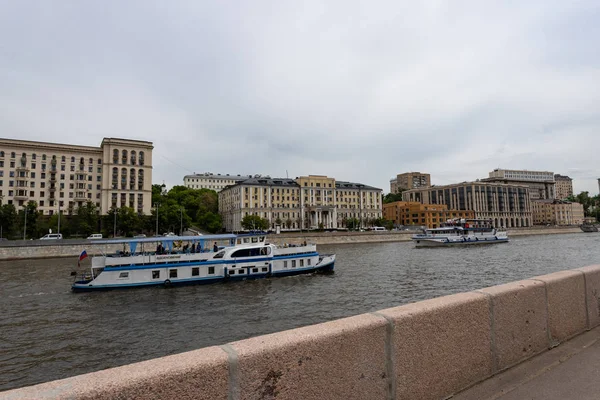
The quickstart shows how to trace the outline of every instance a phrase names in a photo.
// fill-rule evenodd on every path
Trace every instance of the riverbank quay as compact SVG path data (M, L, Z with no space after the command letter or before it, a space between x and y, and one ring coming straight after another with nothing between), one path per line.
M88 254L111 253L121 251L128 251L121 245L97 245L93 240L77 239L65 239L60 241L38 240L26 240L0 241L0 261L27 259L34 259L70 257L78 257L84 249ZM277 245L292 244L299 244L305 242L322 245L357 243L405 242L410 240L415 231L350 232L334 231L336 232L290 232L279 234L268 234L268 241ZM579 227L546 227L514 228L509 230L509 237L529 235L543 235L573 233L583 233Z
M113 398L152 399L198 398L203 399L401 399L499 398L492 384L490 397L481 396L481 391L468 398L469 391L511 372L521 382L542 379L546 367L536 368L539 359L558 352L560 363L571 357L593 369L597 347L592 342L600 322L600 264L538 276L528 279L390 308L355 316L210 347L1 393L0 399L58 398L105 399ZM558 398L580 398L581 391L563 392ZM572 363L563 373L575 374L580 367ZM533 369L520 369L528 359L535 363ZM591 344L578 352L573 350L580 342Z

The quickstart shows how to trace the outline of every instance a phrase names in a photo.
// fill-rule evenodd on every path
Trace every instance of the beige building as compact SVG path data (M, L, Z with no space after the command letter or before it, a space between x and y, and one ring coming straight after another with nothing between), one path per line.
M194 189L209 189L218 192L224 188L250 178L252 178L252 175L244 175L214 174L210 172L202 174L184 175L184 186ZM255 176L259 178L259 175Z
M558 174L554 174L555 186L555 198L560 200L565 199L573 195L573 189L572 178Z
M489 178L480 179L483 182L498 183L518 185L523 185L529 187L529 195L532 200L543 199L555 199L555 187L554 172L545 171L513 170L500 169L496 169L489 173Z
M584 221L584 212L583 205L580 203L554 199L555 200L536 200L532 202L533 216L534 224L539 225L581 225Z
M410 172L406 173L399 174L394 178L390 180L390 193L398 193L399 189L405 190L429 187L431 186L431 181L430 174L423 173L417 172Z
M531 203L528 186L519 185L501 184L482 182L463 182L463 183L408 190L403 193L403 201L415 201L424 204L443 204L452 210L474 210L475 218L488 219L494 220L494 226L512 227L531 226L533 222L532 218Z
M153 146L151 142L106 137L98 147L7 139L0 139L0 198L3 204L13 204L18 210L32 200L38 204L38 209L46 215L52 215L60 210L69 213L88 201L94 203L104 215L113 207L130 207L140 213L149 214L151 209L152 173L152 154Z
M365 227L368 221L382 216L382 194L380 189L356 183L336 181L326 176L310 175L294 179L262 177L252 177L225 188L219 192L219 211L222 216L225 230L232 232L242 231L241 220L247 215L256 215L269 221L271 229L275 229L279 219L282 229L315 229L321 226L326 229L344 228L346 220L350 218L358 218Z
M435 228L439 227L445 222L450 219L458 218L473 219L475 214L470 210L449 210L445 204L422 204L419 202L411 202L400 201L383 204L383 216L386 220L393 221L396 226L403 226L410 225L425 226L429 228Z

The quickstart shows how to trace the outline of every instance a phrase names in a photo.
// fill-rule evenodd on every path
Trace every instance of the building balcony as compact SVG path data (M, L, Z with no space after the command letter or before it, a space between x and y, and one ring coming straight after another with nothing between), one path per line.
M14 196L14 200L27 200L29 199L29 195L28 197L27 193L20 193L22 194L17 194Z
M16 168L15 168L17 172L24 171L24 172L28 172L30 171L29 167L25 166L16 166Z
M87 201L88 199L87 194L76 194L74 198L75 201Z

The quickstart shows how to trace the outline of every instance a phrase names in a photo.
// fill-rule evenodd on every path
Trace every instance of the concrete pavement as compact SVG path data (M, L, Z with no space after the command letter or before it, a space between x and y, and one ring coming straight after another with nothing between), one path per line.
M547 400L562 399L595 400L600 399L600 327L596 327L554 348L488 379L452 397L452 400Z

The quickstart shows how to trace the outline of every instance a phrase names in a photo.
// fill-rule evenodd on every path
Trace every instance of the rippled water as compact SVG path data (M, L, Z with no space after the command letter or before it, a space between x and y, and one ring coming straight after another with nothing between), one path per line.
M600 263L599 233L515 237L510 243L479 247L415 249L411 243L351 244L318 247L321 253L337 253L336 272L332 275L312 275L170 289L155 288L76 294L70 292L70 272L76 263L76 259L58 259L0 262L0 390L29 385L249 337L376 310L443 295L466 291L562 270Z

